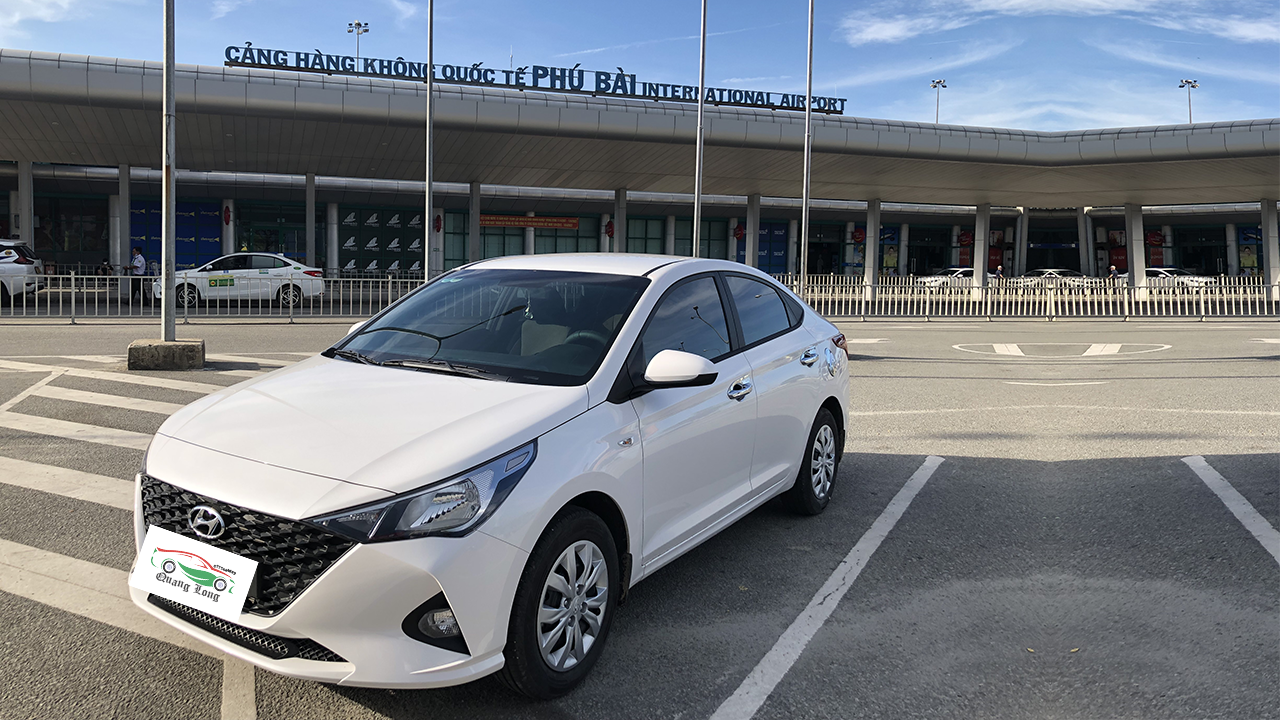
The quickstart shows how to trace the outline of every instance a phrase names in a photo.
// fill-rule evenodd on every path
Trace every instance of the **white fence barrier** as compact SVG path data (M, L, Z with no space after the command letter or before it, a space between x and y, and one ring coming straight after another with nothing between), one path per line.
M986 286L974 287L967 278L889 277L874 285L864 285L859 276L809 275L804 300L826 317L951 317L1014 318L1243 317L1280 315L1280 286L1265 284L1260 277L1222 277L1184 280L1153 280L1145 287L1130 287L1127 283L1089 278L1011 278L990 281ZM421 279L379 278L319 278L297 275L274 277L255 275L193 278L179 273L175 298L178 318L265 317L288 319L371 316L421 285ZM42 275L38 292L10 296L0 291L0 318L96 318L159 317L159 298L152 298L153 277L66 275ZM798 287L799 275L780 275L776 278L794 290Z

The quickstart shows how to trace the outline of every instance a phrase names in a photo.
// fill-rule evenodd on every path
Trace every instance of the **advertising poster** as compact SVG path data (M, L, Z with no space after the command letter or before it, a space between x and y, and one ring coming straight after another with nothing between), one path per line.
M967 267L972 265L972 247L961 247L959 250L958 266L963 267Z
M1121 272L1128 272L1127 253L1126 247L1114 247L1109 250L1108 265L1113 265Z
M973 232L969 230L963 230L959 233L958 240L960 247L967 247L973 245L974 237Z
M996 247L988 247L988 272L994 272L998 266L1002 265L1004 252L1002 248Z
M1114 247L1119 246L1123 246L1125 243L1125 231L1121 230L1112 230L1107 232L1108 244Z
M1147 251L1147 261L1148 267L1161 267L1165 266L1165 248L1148 246Z
M990 233L990 246L997 247L1002 247L1004 244L1004 230L992 230Z

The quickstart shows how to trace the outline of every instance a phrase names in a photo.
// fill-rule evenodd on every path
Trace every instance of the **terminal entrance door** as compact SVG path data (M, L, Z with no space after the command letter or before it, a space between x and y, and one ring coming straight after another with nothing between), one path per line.
M900 274L927 275L950 266L952 228L948 226L925 226L911 225L909 229L909 237L905 264L900 262Z
M1206 227L1175 228L1173 237L1174 247L1174 259L1177 266L1194 273L1205 275L1219 275L1227 273L1225 226Z
M278 253L301 262L305 260L305 226L286 224L255 224L250 226L247 238L238 249L242 251ZM321 249L317 242L317 252Z
M1026 269L1029 270L1046 268L1080 270L1080 262L1077 229L1030 229L1028 233L1028 249Z

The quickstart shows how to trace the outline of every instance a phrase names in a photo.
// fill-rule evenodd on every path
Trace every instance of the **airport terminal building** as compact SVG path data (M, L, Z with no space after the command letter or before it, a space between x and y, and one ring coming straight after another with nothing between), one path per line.
M434 217L424 218L425 85L405 61L363 59L349 71L332 57L270 50L263 57L234 46L227 51L228 66L177 66L178 268L193 267L233 250L278 251L339 276L414 276L500 255L557 252L639 252L690 255L693 247L692 204L696 110L687 86L648 84L631 76L557 68L476 73L474 65L436 67ZM1210 275L1261 275L1280 283L1276 201L1280 191L1280 119L1047 133L866 119L843 114L844 100L815 99L808 272L865 276L924 274L947 266L1004 267L1007 275L1050 266L1103 275L1108 268L1179 267ZM125 262L131 245L158 260L160 243L161 64L154 62L5 50L0 57L0 234L24 240L58 272ZM804 130L803 97L722 89L707 94L704 215L698 232L703 256L740 260L772 273L798 272Z

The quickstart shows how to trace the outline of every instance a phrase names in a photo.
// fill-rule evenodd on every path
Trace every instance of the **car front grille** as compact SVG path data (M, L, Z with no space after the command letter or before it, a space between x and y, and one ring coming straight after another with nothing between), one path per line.
M148 602L189 623L228 641L274 660L294 658L324 662L347 662L344 658L311 639L284 638L248 628L155 595L148 595Z
M355 544L351 540L311 525L236 506L190 492L151 477L143 475L141 489L143 516L146 527L157 526L259 562L258 569L243 611L263 616L273 616L280 612ZM191 509L200 505L211 506L222 516L226 528L221 536L211 539L197 536L187 523Z

